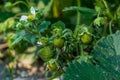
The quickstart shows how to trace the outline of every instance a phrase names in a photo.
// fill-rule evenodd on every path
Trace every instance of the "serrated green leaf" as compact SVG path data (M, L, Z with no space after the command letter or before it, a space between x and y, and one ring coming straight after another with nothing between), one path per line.
M111 77L116 80L120 79L119 74L120 76L120 31L115 32L117 33L107 36L109 37L103 38L99 41L95 47L94 52L94 58L98 61L100 62L98 64L102 67L108 72L109 72L110 75L111 73Z
M42 32L43 32L48 29L50 24L52 24L48 21L43 21L39 26L39 31Z
M65 29L65 24L61 21L57 21L59 22L54 23L52 26L53 29L57 28L61 29Z
M87 16L91 16L89 15L94 16L97 14L95 10L94 12L94 10L89 8L83 7L71 6L73 7L67 7L63 9L63 13L65 11L78 11L82 14Z
M34 35L29 33L24 36L24 40L25 40L33 44L36 42L36 38L38 38Z
M18 34L15 38L14 42L11 44L14 45L18 43L24 38L25 32L23 31L16 33Z
M65 74L63 75L63 79L66 80L119 80L120 78L120 51L120 31L118 31L114 34L110 35L109 36L105 38L105 37L100 40L96 45L94 49L94 57L95 63L93 64L81 63L81 64L77 62L72 63L66 68L65 69Z
M65 74L63 76L63 80L106 80L102 69L97 66L91 65L93 64L81 63L81 64L77 62L74 62L70 64L68 68L65 68Z

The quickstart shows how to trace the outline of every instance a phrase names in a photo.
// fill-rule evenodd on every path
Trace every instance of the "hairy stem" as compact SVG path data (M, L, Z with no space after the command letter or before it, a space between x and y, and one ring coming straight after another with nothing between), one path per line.
M109 23L109 31L111 35L112 33L112 27L111 29L112 23L112 19Z
M80 45L81 51L81 55L85 54L84 53L83 49L83 45L82 44Z

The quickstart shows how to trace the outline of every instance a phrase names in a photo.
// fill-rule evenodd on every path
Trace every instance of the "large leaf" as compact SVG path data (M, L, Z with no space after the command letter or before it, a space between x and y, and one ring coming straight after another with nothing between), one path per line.
M82 14L86 16L95 16L97 14L94 10L89 8L83 7L71 6L73 7L67 7L62 10L65 11L78 11Z
M65 24L61 21L59 21L57 22L53 24L52 25L53 30L54 28L65 29Z
M95 63L94 64L80 63L82 64L75 62L76 63L72 63L65 69L65 73L63 77L64 79L65 80L120 80L120 75L119 77L120 73L120 31L118 31L114 34L110 35L109 36L105 38L105 37L103 38L99 41L98 42L95 46L94 49L94 59Z
M108 74L113 74L110 76L116 77L114 78L119 78L120 80L119 74L120 76L120 31L116 32L115 34L111 35L106 38L102 38L97 44L95 47L94 52L94 58L98 61L100 62L98 63L101 67L105 68L106 71L110 73Z
M106 80L102 69L97 66L91 65L93 64L81 63L81 64L77 62L74 62L70 64L68 68L65 68L65 74L63 75L63 79L66 80Z

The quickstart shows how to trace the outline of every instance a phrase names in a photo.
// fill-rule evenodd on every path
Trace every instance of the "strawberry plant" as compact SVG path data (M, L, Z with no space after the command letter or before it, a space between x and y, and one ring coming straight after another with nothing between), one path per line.
M70 65L66 68L65 69L65 74L63 76L64 79L62 80L84 80L82 79L87 80L97 80L95 79L100 80L119 80L120 76L119 77L120 72L119 65L120 67L119 63L120 59L119 61L120 46L120 42L118 42L120 39L120 31L117 31L116 33L103 38L98 41L95 46L93 52L94 50L93 58L91 62L92 63L88 63L80 62L80 63L75 61L69 64Z
M118 3L120 1L116 0L115 1L101 0L91 0L89 1L94 3L91 3L91 6L86 5L90 4L88 1L80 0L75 0L77 1L71 0L72 1L60 0L41 0L40 3L44 3L44 7L42 7L38 8L37 6L33 5L32 5L26 0L25 2L23 1L19 1L14 3L10 2L6 2L5 8L8 9L14 8L13 7L18 4L21 3L25 6L27 11L29 8L29 12L17 14L13 17L1 23L0 32L1 34L2 32L6 33L7 37L5 38L8 43L9 50L7 51L11 53L12 49L16 52L16 56L15 57L14 55L13 60L17 61L16 58L17 55L25 54L30 47L36 47L34 53L31 53L35 56L34 61L35 61L40 58L44 63L44 65L43 65L46 69L46 74L50 73L53 75L48 78L51 80L62 75L63 79L64 80L97 80L95 79L102 80L118 80L119 78L119 70L119 66L118 62L119 62L118 56L119 52L119 45L120 35L119 37L120 32L115 32L120 29L119 18L120 7ZM30 55L29 51L26 55ZM105 37L107 38L102 38Z

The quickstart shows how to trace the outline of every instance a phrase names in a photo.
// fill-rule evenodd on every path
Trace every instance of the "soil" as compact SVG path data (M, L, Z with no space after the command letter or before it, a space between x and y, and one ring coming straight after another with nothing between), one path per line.
M15 67L15 72L14 79L13 80L48 80L46 79L45 78L45 69L42 65L41 67L38 63L36 63L32 65L27 65L23 67L21 63L18 63L16 69ZM11 74L8 69L7 69L5 65L6 63L7 62L0 61L0 80L12 80L11 78Z
M28 65L18 62L15 64L13 65L16 66L14 70L14 75L15 73L14 78L14 79L11 78L11 74L13 74L6 68L10 61L9 61L8 57L6 57L2 59L1 60L1 55L3 55L2 51L3 53L5 51L9 48L8 47L7 43L4 42L4 40L0 39L0 80L47 80L47 78L45 78L45 66L44 68L42 63L44 63L40 60L39 60L35 62L31 65L26 64Z

